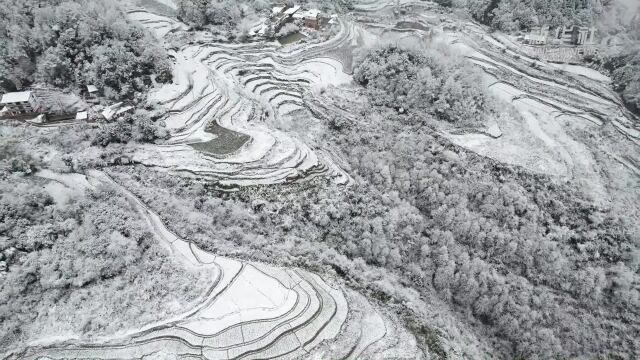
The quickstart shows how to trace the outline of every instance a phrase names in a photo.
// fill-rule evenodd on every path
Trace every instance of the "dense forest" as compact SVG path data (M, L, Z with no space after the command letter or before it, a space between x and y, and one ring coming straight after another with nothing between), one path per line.
M77 89L82 85L93 84L99 87L107 98L114 99L132 98L152 84L152 75L157 74L156 80L163 82L171 79L171 67L164 49L139 26L131 23L115 0L102 1L94 0L56 0L44 2L33 0L6 0L0 8L0 16L3 20L0 24L0 90L9 91L21 90L36 82L63 88Z
M167 139L169 136L169 132L164 126L160 126L157 122L152 121L150 114L142 109L133 114L125 114L110 122L101 125L98 131L94 132L92 144L106 146L113 143L121 143L125 144L129 142L150 143Z
M412 43L405 46L389 45L383 46L368 53L362 60L354 73L354 80L366 88L370 101L375 105L394 108L400 112L426 113L448 122L463 126L470 126L482 124L489 118L508 108L509 104L501 103L486 92L481 71L476 68L460 56L456 56L444 46L432 46L425 52L425 44Z
M242 0L244 1L230 0L213 1L203 0L177 0L177 17L182 21L196 28L202 28L208 25L212 25L222 27L229 31L235 36L246 35L249 27L248 18L256 12L266 10L268 14L271 4L263 0Z
M34 172L43 166L42 161L28 154L33 150L26 150L20 143L24 134L20 131L2 133L3 140L0 144L0 348L6 349L54 333L59 336L104 334L158 319L165 315L181 311L181 307L201 294L198 285L204 286L206 274L180 269L169 259L165 257L140 217L127 201L108 186L100 186L83 191L81 187L68 188L63 184L36 176ZM44 146L46 137L40 137L40 147Z

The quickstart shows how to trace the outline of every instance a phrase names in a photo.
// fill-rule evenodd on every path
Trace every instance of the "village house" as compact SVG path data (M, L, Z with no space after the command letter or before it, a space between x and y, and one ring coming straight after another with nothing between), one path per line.
M276 6L272 8L272 13L270 19L272 23L269 25L263 25L263 27L258 34L263 35L267 33L267 27L271 26L274 32L281 28L284 24L290 21L295 13L300 9L300 6L296 6L290 7L286 5L282 6Z
M305 26L312 29L319 30L320 28L320 10L316 9L311 9L301 13L300 17L303 21Z
M97 94L98 96L98 88L94 85L88 85L82 90L84 100L89 103L97 103L98 101Z
M135 109L133 106L125 105L121 102L120 102L107 107L102 111L101 115L105 120L109 121L127 113L129 114L133 113Z
M7 93L3 95L0 101L0 106L4 106L7 112L12 115L31 114L39 112L41 110L41 106L38 100L32 91L19 92Z
M302 22L306 27L319 30L321 23L320 10L316 9L312 9L304 11L301 11L301 6L297 5L293 6L283 5L272 7L271 17L270 15L271 24L264 24L258 34L263 35L267 33L267 27L270 25L273 31L278 31L278 29L286 23L292 20L297 20Z

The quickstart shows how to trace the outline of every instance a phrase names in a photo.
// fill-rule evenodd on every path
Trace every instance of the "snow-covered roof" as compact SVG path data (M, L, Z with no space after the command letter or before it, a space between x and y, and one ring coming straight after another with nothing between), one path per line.
M98 91L97 87L94 85L87 85L87 90L89 93L93 93Z
M315 19L320 15L321 11L317 9L312 9L304 11L299 11L293 14L293 18L298 19Z
M7 93L3 95L1 101L0 99L0 104L4 104L22 102L27 102L31 96L31 91L25 91L21 92L17 92Z
M105 119L110 120L115 116L128 112L134 109L134 107L132 106L123 106L123 105L122 101L118 103L114 104L105 108L106 109L102 111L102 115Z
M305 18L316 18L319 16L320 12L320 10L316 9L310 9L305 12Z
M272 13L275 14L279 14L283 11L285 7L283 6L276 6L272 8Z
M135 108L132 106L126 106L121 108L116 111L116 115L119 115L132 110Z
M288 9L284 12L285 15L289 15L289 16L294 14L302 7L298 5L293 7L292 7Z
M88 111L79 111L81 112L77 112L75 119L78 120L87 120L88 118Z
M117 110L121 107L123 103L119 101L119 103L114 104L105 108L101 113L104 118L108 120L111 120L116 113Z

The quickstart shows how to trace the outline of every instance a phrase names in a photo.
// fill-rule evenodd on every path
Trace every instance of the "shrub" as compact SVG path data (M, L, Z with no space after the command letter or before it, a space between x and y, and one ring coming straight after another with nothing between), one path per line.
M279 31L277 32L275 36L278 37L283 37L294 33L299 31L300 27L294 23L290 22L281 27Z
M127 143L131 141L147 143L151 143L168 138L169 134L167 130L152 121L146 113L140 112L133 114L126 114L117 118L113 121L101 125L92 142L96 145L106 146L112 143Z

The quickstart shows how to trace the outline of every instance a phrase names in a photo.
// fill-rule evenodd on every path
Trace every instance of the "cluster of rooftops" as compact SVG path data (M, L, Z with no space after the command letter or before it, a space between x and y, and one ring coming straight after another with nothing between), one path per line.
M319 30L321 25L322 17L322 12L318 9L313 8L311 9L304 9L299 5L294 5L292 6L286 5L273 6L270 17L275 25L275 30L286 22L298 20L303 22L304 26L312 29Z
M22 116L48 114L51 107L47 100L40 96L47 91L45 90L36 91L28 90L27 91L13 92L3 94L0 101L0 115ZM311 28L316 30L320 29L322 17L322 12L318 9L304 9L299 5L281 5L273 7L270 17L274 22L276 28L291 20L297 20L302 21L305 27ZM101 109L100 115L104 118L108 120L114 117L133 110L133 107L125 105L121 103L118 103ZM76 120L89 119L90 109L65 108L60 101L56 101L59 105L56 111L57 115L69 115L74 111ZM83 99L86 103L94 104L98 103L97 96L99 89L94 85L89 84L84 87L81 92ZM337 22L334 14L329 21L329 24ZM50 96L43 96L47 98Z
M301 5L296 5L291 7L285 6L276 6L272 8L272 15L277 15L281 14L285 15L290 16L295 19L318 19L321 13L321 11L317 9L310 9L301 11Z
M117 103L106 107L98 106L91 106L88 104L98 104L97 96L99 91L95 85L88 85L81 90L83 100L73 94L64 94L54 90L40 89L6 93L1 96L0 101L0 115L13 117L26 116L51 116L58 119L63 119L88 120L92 114L110 120L123 114L132 112L135 107L121 103Z

